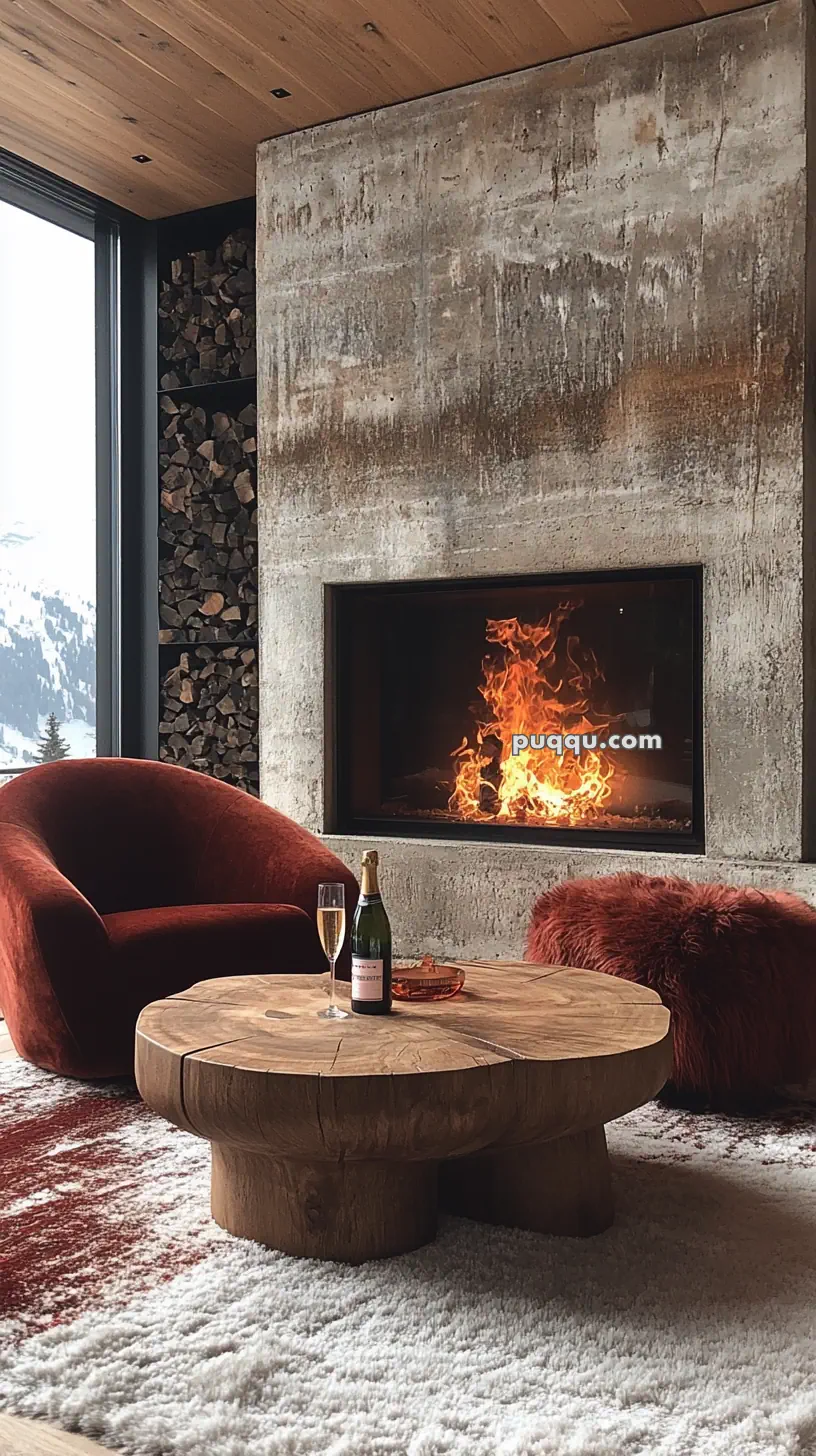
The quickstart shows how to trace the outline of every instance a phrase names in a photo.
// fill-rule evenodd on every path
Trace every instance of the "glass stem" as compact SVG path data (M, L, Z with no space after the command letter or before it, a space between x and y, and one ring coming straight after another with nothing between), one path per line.
M330 986L329 1009L334 1011L335 1007L335 973L336 957L330 959Z

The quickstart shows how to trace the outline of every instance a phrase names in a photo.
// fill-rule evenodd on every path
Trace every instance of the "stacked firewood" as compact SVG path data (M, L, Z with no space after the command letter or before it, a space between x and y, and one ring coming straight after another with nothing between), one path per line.
M218 649L200 646L181 653L178 663L163 675L161 686L160 759L205 772L258 796L259 791L258 736L258 684L257 655L255 649L235 646Z
M255 279L254 236L249 228L235 231L217 249L192 252L172 261L170 279L162 282L159 301L159 330L161 387L169 390L186 384L199 385L222 379L255 376L256 368Z
M160 411L160 642L223 642L257 635L256 405L247 405L236 417L218 409L210 415L204 408L163 396Z

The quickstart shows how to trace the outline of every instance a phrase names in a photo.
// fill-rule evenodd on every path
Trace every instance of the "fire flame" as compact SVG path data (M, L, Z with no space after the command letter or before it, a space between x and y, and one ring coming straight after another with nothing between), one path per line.
M526 822L571 827L592 821L601 814L612 793L611 779L622 771L600 748L583 750L578 758L570 750L559 756L544 747L523 749L514 757L512 753L512 735L596 734L598 743L606 739L616 720L597 716L591 705L592 689L604 676L592 651L582 648L578 638L561 630L580 602L563 602L543 621L533 625L514 618L486 621L486 641L499 645L501 652L483 659L480 692L487 711L479 710L474 742L465 737L452 756L457 775L447 808L461 819Z

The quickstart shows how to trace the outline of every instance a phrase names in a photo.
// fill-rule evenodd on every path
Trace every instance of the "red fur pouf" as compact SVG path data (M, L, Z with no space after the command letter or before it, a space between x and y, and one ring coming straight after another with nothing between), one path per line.
M581 967L621 977L654 988L671 1012L674 1038L674 1074L667 1092L676 1103L729 1110L753 1109L767 1102L782 1085L805 1082L816 1067L816 911L793 894L686 881L680 878L624 874L566 881L540 896L533 908L525 959L533 962Z

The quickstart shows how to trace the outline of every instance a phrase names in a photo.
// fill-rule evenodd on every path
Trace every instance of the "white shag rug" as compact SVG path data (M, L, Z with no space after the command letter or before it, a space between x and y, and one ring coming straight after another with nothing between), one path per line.
M605 1235L585 1241L549 1238L449 1219L435 1243L411 1255L355 1268L293 1259L227 1236L207 1220L208 1149L141 1110L95 1135L94 1197L106 1198L101 1141L112 1169L122 1149L140 1177L124 1178L109 1202L129 1194L140 1216L150 1218L155 1260L122 1255L95 1291L93 1307L75 1317L52 1300L61 1323L30 1333L10 1319L0 1363L0 1406L21 1415L45 1417L137 1456L621 1456L804 1456L816 1451L816 1109L800 1106L763 1123L677 1113L652 1104L609 1128L617 1197L617 1222ZM28 1088L42 1107L75 1087L13 1063L1 1069L0 1090ZM69 1202L84 1180L60 1169ZM18 1242L27 1211L18 1198L12 1220Z

